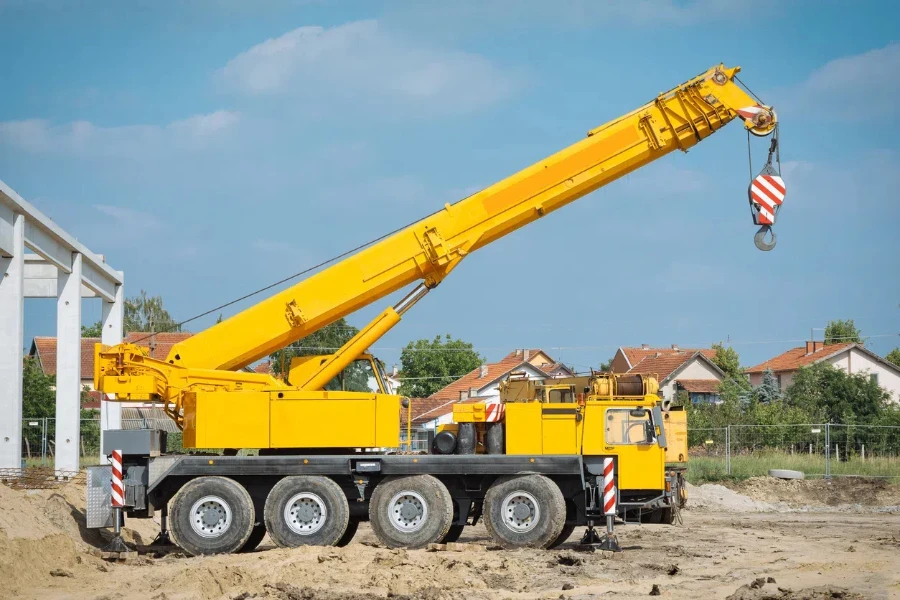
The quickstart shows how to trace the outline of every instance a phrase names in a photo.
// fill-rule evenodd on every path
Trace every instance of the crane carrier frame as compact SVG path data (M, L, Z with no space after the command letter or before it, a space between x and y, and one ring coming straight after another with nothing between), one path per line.
M655 377L600 374L575 382L566 400L544 396L505 401L506 415L496 422L486 417L484 404L454 411L455 429L439 432L427 454L386 452L400 446L400 410L410 402L385 387L382 367L367 350L400 320L403 314L448 276L459 263L480 248L678 149L685 152L737 118L751 136L772 136L767 165L748 185L748 199L760 250L771 250L776 240L765 241L786 193L779 173L776 113L740 88L735 78L740 69L719 64L626 114L588 132L586 138L477 193L390 234L300 282L173 346L166 359L152 359L146 347L129 343L95 346L95 388L117 401L159 402L182 430L184 448L226 448L228 456L168 455L164 431L105 431L103 452L121 451L125 514L140 518L162 512L162 530L191 555L252 550L266 534L279 546L347 544L361 521L367 520L386 546L415 548L457 538L464 527L483 520L494 540L504 547L552 547L564 541L576 526L589 525L604 512L600 500L604 460L614 460L619 516L633 510L673 511L680 493L666 463L666 429ZM386 309L332 355L293 357L288 372L277 376L246 372L242 368L414 282L420 282L395 305ZM110 527L108 466L89 469L89 527ZM378 390L345 390L342 376L360 364L368 364ZM258 449L258 456L235 456L243 448Z

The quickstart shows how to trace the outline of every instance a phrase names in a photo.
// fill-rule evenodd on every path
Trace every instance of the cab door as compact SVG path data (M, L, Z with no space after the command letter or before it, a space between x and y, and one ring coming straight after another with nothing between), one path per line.
M544 401L541 405L543 454L579 454L578 442L583 415L581 405L577 403L573 386L550 388Z
M595 419L602 410L603 428L603 445L599 448L595 440L585 439L584 450L585 454L614 455L618 456L617 467L618 487L622 490L664 490L665 465L665 449L661 446L657 426L663 425L654 422L652 410L648 408L628 407L611 407L591 406L590 417Z

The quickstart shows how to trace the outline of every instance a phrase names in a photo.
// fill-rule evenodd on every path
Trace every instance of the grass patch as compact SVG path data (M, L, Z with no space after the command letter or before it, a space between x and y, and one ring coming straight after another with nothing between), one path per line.
M725 456L690 456L688 460L687 480L693 484L731 480L738 481L757 476L767 476L769 469L787 469L801 471L809 478L823 477L825 473L825 459L823 455L792 454L776 451L763 451L747 455L731 456L731 474L726 474L726 465ZM900 478L900 458L886 457L868 458L864 461L856 457L846 461L838 461L832 457L830 465L832 476L850 475L859 476Z

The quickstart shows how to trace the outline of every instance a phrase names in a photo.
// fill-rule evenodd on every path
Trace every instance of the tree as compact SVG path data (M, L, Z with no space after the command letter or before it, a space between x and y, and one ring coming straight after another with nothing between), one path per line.
M102 324L99 320L97 322L89 326L82 325L81 331L81 335L83 338L90 337L99 338L102 334Z
M846 320L832 320L827 323L824 336L824 344L862 342L861 333L856 327L852 319Z
M220 313L217 318L216 323L217 324L222 322L223 320L222 314Z
M780 387L773 371L767 367L763 373L761 384L754 389L758 402L767 403L779 400L782 398Z
M45 375L36 358L32 357L25 357L23 367L23 417L28 418L55 417L56 398L54 389L55 383L55 376Z
M400 394L411 397L426 397L441 389L479 366L486 360L474 350L472 344L459 339L453 339L447 333L443 340L437 335L433 340L421 339L408 343L401 352L401 368L404 378L399 390Z
M599 370L602 372L610 372L612 364L613 361L615 357L614 356L604 362L601 362L599 366Z
M848 373L825 363L817 363L800 368L794 376L791 386L786 390L788 403L805 410L819 420L835 423L871 423L877 421L889 407L890 394L882 388L865 373Z
M172 318L164 307L161 296L148 296L145 290L141 290L140 295L125 300L124 307L123 333L134 331L147 332L181 331L181 326Z
M711 345L715 352L712 362L725 373L726 379L734 389L735 395L742 395L742 392L750 390L750 385L741 367L739 354L731 347L725 347L721 342ZM720 390L720 394L725 390Z
M886 360L900 367L900 348L896 348L886 355Z

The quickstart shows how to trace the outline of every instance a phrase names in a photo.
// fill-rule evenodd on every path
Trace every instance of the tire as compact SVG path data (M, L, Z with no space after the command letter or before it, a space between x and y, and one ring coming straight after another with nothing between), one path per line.
M642 512L640 518L641 523L652 524L657 524L662 522L663 508L657 508L647 512Z
M346 533L349 521L349 508L346 496L337 483L327 477L319 476L288 476L279 481L269 493L266 499L264 513L265 526L274 543L280 547L319 546L335 546Z
M430 475L417 475L415 476L395 476L387 477L375 487L369 502L369 518L373 531L381 542L389 548L422 548L431 543L436 543L447 535L451 526L453 517L453 502L449 492L441 481Z
M462 455L475 454L476 450L476 431L475 424L470 422L459 423L455 453Z
M547 546L547 549L551 549L556 548L565 543L572 534L576 528L576 523L566 523L563 528L561 532L557 538Z
M504 434L504 422L498 422L489 425L485 435L485 444L487 449L487 453L492 455L505 453Z
M238 553L244 553L251 552L257 548L265 536L266 534L266 528L262 525L255 525L253 528L250 536L243 546L239 549Z
M447 543L456 542L460 537L465 527L464 525L451 525L447 533L444 537L439 540L439 543Z
M565 525L566 511L564 498L558 486L551 480L545 476L533 474L531 475L505 476L496 480L487 491L485 498L485 525L490 535L497 544L505 548L546 548L558 539Z
M355 535L358 529L359 525L359 519L350 519L348 523L347 527L342 537L338 541L335 545L341 547L348 545L351 541Z
M224 554L237 552L247 543L253 531L256 518L252 498L245 488L232 479L219 476L203 476L188 482L173 496L170 514L170 532L173 542L190 555Z

